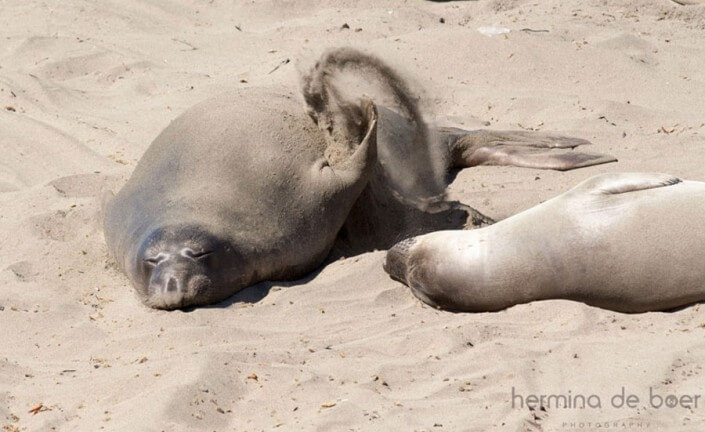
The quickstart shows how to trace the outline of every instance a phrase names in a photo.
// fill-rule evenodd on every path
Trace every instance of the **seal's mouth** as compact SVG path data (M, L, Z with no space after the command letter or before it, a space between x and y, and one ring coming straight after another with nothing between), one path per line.
M408 285L407 279L408 262L410 249L416 242L416 238L412 237L402 241L393 246L387 253L385 261L383 265L384 270L394 279Z

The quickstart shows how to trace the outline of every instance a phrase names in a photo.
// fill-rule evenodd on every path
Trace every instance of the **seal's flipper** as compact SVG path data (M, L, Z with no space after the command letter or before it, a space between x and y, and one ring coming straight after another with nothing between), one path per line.
M541 169L568 170L617 161L614 157L606 155L583 153L569 150L584 145L591 145L589 141L583 139L563 136L559 135L525 131L492 131L488 130L466 131L455 128L441 128L437 131L449 148L451 162L454 167L459 168L481 165L505 165Z
M362 109L367 117L365 121L366 125L366 133L354 152L348 159L341 162L339 166L325 172L332 174L337 178L338 187L347 187L362 180L365 185L375 165L377 152L376 136L377 126L377 112L373 103L366 99L362 104Z
M591 145L590 141L583 139L555 134L532 131L519 131L483 130L485 129L469 131L457 128L449 127L442 127L437 129L437 132L453 146L458 146L465 149L482 147L501 144L508 145L542 148L574 148L583 145Z
M377 147L377 113L375 105L369 100L363 100L360 110L366 117L365 121L366 133L352 155L335 166L329 165L327 158L320 158L313 165L313 174L312 178L320 187L319 193L329 200L329 206L335 210L336 214L344 220L350 209L368 183L376 163ZM355 137L356 133L350 137Z
M528 168L564 171L617 161L613 156L579 152L567 149L553 148L546 149L526 147L516 147L505 145L495 145L497 146L480 147L463 159L466 164L460 165L466 167L484 165L514 166Z
M395 245L387 252L385 260L383 264L383 268L390 276L390 277L407 285L409 285L406 278L408 269L408 258L410 249L416 241L416 237L411 237L400 242Z
M340 142L351 142L356 145L364 133L359 133L364 115L356 106L355 97L344 90L350 83L341 78L345 72L354 73L363 82L373 85L373 96L391 98L393 108L399 112L395 115L391 110L382 110L385 121L381 122L379 170L385 177L383 186L391 191L405 203L425 211L428 201L439 202L445 198L446 186L446 149L436 144L436 137L429 129L419 108L417 98L403 78L381 60L351 48L335 48L325 52L321 58L309 72L302 76L301 85L307 112L327 137L329 147L340 148ZM341 153L345 153L354 146L342 146ZM386 123L391 118L397 117L398 122ZM387 126L400 129L385 132ZM331 151L327 151L326 157L330 160ZM401 145L394 149L394 141ZM350 140L350 136L358 138Z
M656 188L670 186L680 183L682 180L672 175L660 173L610 173L593 177L576 186L574 190L588 191L593 194L606 195L611 195Z

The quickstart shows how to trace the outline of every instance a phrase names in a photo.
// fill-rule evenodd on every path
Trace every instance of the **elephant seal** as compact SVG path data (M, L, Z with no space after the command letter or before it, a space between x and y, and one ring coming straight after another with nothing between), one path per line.
M376 111L370 101L360 106L364 116L359 141L347 143L356 150L336 165L330 165L323 156L325 145L324 137L301 109L295 98L265 91L252 90L212 100L190 110L170 124L158 137L143 156L127 184L107 205L104 229L107 243L120 266L130 278L144 302L149 306L166 309L208 304L223 300L241 288L262 280L300 277L317 265L326 257L350 209L366 185L376 160ZM249 120L245 122L232 121L240 118Z
M416 296L429 305L455 311L497 311L517 304L546 299L567 299L621 312L640 312L670 309L705 300L705 220L705 183L681 180L671 175L648 173L616 173L592 177L565 193L488 227L470 231L442 231L408 239L394 246L387 254L383 268L394 278L408 285Z
M434 130L426 125L412 92L398 74L374 56L343 48L328 51L302 80L303 104L288 90L248 88L198 104L173 121L151 144L124 187L104 204L104 230L107 246L145 304L154 308L171 309L217 303L247 286L266 280L293 280L321 265L334 247L339 255L389 247L405 237L437 230L487 224L493 221L468 206L444 200L447 167L492 164L568 169L614 161L610 156L583 153L571 150L589 142L574 138L521 132L467 131L451 128ZM375 105L368 99L348 96L335 82L341 71L351 71L356 76L376 83L391 98L393 109Z

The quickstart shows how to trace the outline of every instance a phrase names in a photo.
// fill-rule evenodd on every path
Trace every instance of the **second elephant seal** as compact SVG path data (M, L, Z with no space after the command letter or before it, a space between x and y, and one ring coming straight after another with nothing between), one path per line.
M394 246L387 254L385 269L392 277L408 285L416 296L430 305L454 311L497 311L517 304L546 299L569 299L621 312L639 312L669 309L705 300L705 183L681 180L671 175L647 173L616 173L590 178L566 193L488 227L470 231L442 231L408 239Z

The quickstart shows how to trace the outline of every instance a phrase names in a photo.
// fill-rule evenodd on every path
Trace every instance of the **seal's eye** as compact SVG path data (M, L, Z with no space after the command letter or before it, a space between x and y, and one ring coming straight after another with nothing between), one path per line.
M191 258L196 259L198 259L206 257L212 254L214 252L210 250L205 250L199 251L197 252L190 249L185 249L183 252L184 255Z

